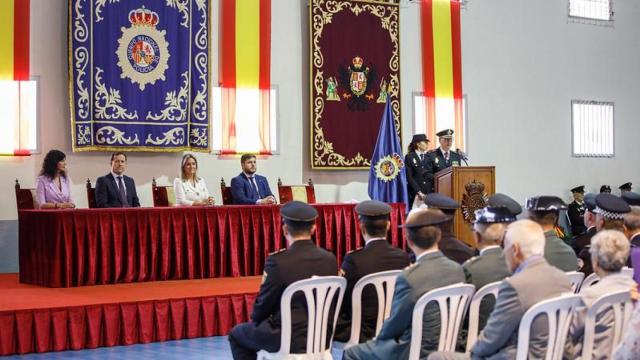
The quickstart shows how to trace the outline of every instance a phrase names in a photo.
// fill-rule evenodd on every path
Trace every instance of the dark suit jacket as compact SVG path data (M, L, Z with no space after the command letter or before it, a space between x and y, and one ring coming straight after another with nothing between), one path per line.
M462 241L456 238L452 233L448 232L443 232L442 237L438 245L439 248L445 256L452 260L456 261L457 263L462 264L471 258L475 255L475 250L466 244Z
M567 212L569 219L571 227L571 231L574 236L580 235L586 231L586 228L584 222L584 215L585 209L584 204L578 204L575 200L569 204Z
M256 184L257 184L260 194L256 192L255 188L244 173L242 173L231 179L231 189L233 201L234 204L255 204L259 200L273 195L269 187L267 179L263 176L254 174Z
M323 249L318 248L311 240L298 240L291 244L288 249L270 255L265 261L263 282L260 287L259 293L254 304L251 319L255 325L247 336L253 337L256 343L269 343L272 345L260 348L278 348L280 342L281 324L280 299L286 287L297 281L310 278L315 275L320 276L337 276L337 261L335 255ZM292 299L292 343L291 352L304 352L306 347L307 317L307 310L306 301L302 293L297 293Z
M347 288L344 296L339 319L336 328L336 333L334 337L335 341L348 341L350 336L352 311L352 293L355 285L363 276L379 272L391 270L400 270L409 265L409 257L406 252L390 245L385 239L371 241L363 248L351 252L345 255L342 265L342 275L347 279ZM370 286L364 289L362 296L362 318L360 336L360 343L374 337L378 305L377 296L374 288Z
M120 198L117 183L116 185L116 180L111 173L107 174L107 175L100 177L96 180L95 194L96 206L100 208L127 207L140 207L139 199L137 195L134 179L123 174L123 180L126 190L127 203L123 204Z
M409 200L411 204L417 193L420 192L426 194L432 191L433 185L433 174L431 171L430 173L431 165L429 164L430 158L429 154L424 153L424 160L421 160L419 155L415 152L411 151L405 157L405 165L408 187Z

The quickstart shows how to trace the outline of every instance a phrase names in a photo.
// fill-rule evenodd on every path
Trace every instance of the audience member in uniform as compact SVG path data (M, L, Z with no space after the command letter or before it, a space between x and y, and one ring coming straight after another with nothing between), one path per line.
M584 203L584 185L582 185L571 189L573 200L568 206L567 212L570 223L571 228L571 232L573 236L578 236L586 231L586 227L584 221L585 206Z
M473 236L476 247L479 251L479 255L468 260L463 265L467 282L472 284L476 287L476 291L488 284L497 281L501 281L510 275L501 246L501 242L508 224L517 220L507 207L486 207L482 209L477 210L475 214L476 220L473 225ZM480 306L479 330L483 329L490 314L494 306L496 300L491 297L485 297Z
M214 205L214 199L210 194L205 183L204 179L197 175L198 166L197 159L191 154L185 154L182 159L181 166L181 176L175 179L173 185L176 198L176 203L179 205L199 206Z
M441 231L438 225L451 221L451 217L436 209L423 209L414 211L408 215L405 226L408 245L417 257L416 263L407 268L398 276L393 298L390 316L384 323L380 334L372 340L346 349L342 359L408 359L411 336L412 312L417 300L428 291L464 281L464 274L460 265L445 257L438 249L438 243L441 237ZM426 357L428 353L437 349L440 332L440 316L439 309L436 304L430 303L425 310L422 346L420 358Z
M559 211L566 209L566 205L560 198L553 196L537 196L527 200L526 207L529 213L529 218L541 226L544 232L546 240L545 245L544 256L548 263L564 271L574 271L578 269L578 262L575 252L557 236L555 230L559 217Z
M577 255L580 263L580 271L585 273L585 275L591 274L593 271L591 264L591 256L589 252L591 239L597 232L596 225L596 216L595 212L596 205L595 200L596 194L590 193L584 196L585 207L584 220L587 230L582 234L576 237L572 241L572 247Z
M627 202L629 206L636 206L636 207L640 206L640 194L634 192L628 191L621 194L621 198Z
M267 179L263 176L256 174L257 167L256 162L256 156L252 154L242 154L241 161L242 172L231 180L231 191L234 204L245 204L249 205L256 204L275 204L276 200L270 189Z
M408 152L405 157L405 166L408 185L407 187L409 199L409 208L412 208L414 200L417 195L421 203L428 192L432 192L433 182L433 173L429 171L430 167L428 163L431 157L427 154L428 143L429 141L425 134L414 134L411 142L408 147Z
M97 179L95 188L96 206L100 208L127 207L139 207L140 205L136 190L134 179L125 175L124 174L127 164L127 157L125 153L121 152L112 153L111 160L111 170L108 174Z
M628 204L620 197L610 194L599 194L596 198L596 208L594 211L596 214L596 228L598 231L605 230L617 230L624 233L623 221L624 223L624 216L631 210Z
M354 209L358 215L361 233L365 242L365 247L345 254L340 273L347 281L347 287L336 329L334 340L339 341L348 341L351 333L352 305L352 300L351 296L355 285L364 276L374 273L391 270L400 270L409 265L409 257L406 251L391 246L387 241L387 235L390 225L389 215L392 209L387 203L371 200L360 202ZM361 302L361 325L359 342L364 342L374 337L377 317L378 303L375 288L368 286L363 290Z
M619 186L619 189L621 193L622 194L626 192L630 192L632 189L632 184L630 181Z
M271 254L265 261L263 278L258 295L254 304L250 322L237 325L229 332L229 339L233 358L237 360L256 359L257 351L263 349L270 352L279 351L281 336L281 315L280 302L282 294L289 285L297 281L310 278L315 275L320 276L335 276L337 272L337 260L333 254L316 246L311 238L315 230L315 221L318 215L314 208L302 202L293 201L281 206L280 213L283 220L282 230L288 244L288 248ZM307 303L303 294L298 294L293 297L291 304L291 313L292 335L291 351L295 353L304 352L306 348L307 328Z
M600 188L600 193L611 193L611 187L608 185L602 185Z
M600 281L589 287L582 289L580 293L585 306L577 309L570 328L570 341L568 341L566 356L572 359L580 357L584 333L585 317L588 308L601 296L620 291L627 291L638 284L630 277L620 272L627 262L630 247L627 239L621 232L614 230L603 230L592 237L590 249L594 271L599 277ZM612 310L598 316L595 332L593 359L606 359L611 350L613 337L612 328L614 320Z
M442 210L447 215L451 217L452 221L441 224L442 236L438 246L439 250L447 257L461 264L463 263L475 255L475 250L462 241L456 238L453 232L454 226L454 217L457 210L460 206L455 200L445 195L437 193L430 193L425 197L424 202L428 208L433 208Z
M516 201L512 198L507 195L501 193L497 193L492 195L488 198L487 206L498 207L502 206L506 207L513 216L517 216L522 213L522 206Z
M519 326L523 315L532 306L544 300L550 299L572 291L570 281L564 272L547 263L544 257L545 245L545 235L540 225L530 220L525 219L514 222L507 227L504 243L504 253L508 268L514 274L501 283L495 307L484 329L473 346L470 354L446 353L433 353L428 359L466 359L470 358L515 359ZM548 329L545 317L539 317L534 321L530 333L529 353L527 358L542 359L548 343Z
M38 207L44 209L63 208L76 208L71 196L71 182L67 174L66 163L66 156L62 151L56 150L50 150L45 156L39 176L36 179L36 202Z

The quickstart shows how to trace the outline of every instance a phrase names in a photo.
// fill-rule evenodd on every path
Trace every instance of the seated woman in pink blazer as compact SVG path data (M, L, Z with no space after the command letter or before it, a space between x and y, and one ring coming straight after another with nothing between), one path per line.
M66 208L75 208L75 204L72 202L70 187L71 182L66 173L66 155L62 152L58 150L50 150L45 157L40 174L36 180L36 198L37 204L41 209Z

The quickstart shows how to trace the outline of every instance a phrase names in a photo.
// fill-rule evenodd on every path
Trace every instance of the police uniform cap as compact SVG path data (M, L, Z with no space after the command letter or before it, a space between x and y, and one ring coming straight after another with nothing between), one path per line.
M522 212L522 208L520 204L512 198L504 194L500 193L497 193L490 196L488 200L488 206L502 206L506 207L514 216L519 214Z
M593 193L589 193L584 196L584 202L585 206L588 210L592 212L595 210L596 206L596 204L595 199L597 195Z
M568 209L563 200L556 196L541 195L543 196L538 196L527 199L525 206L527 210L532 211L555 211Z
M441 211L436 209L420 209L410 213L406 220L405 224L398 227L412 229L419 228L427 226L433 226L449 222L453 219L453 217L445 214Z
M436 137L437 136L441 138L452 138L454 133L454 130L450 129L446 129L436 133Z
M619 186L619 190L622 190L631 191L632 187L632 183L630 181Z
M624 192L621 196L623 200L624 200L631 206L640 206L640 194L633 192L629 191L628 192Z
M461 206L453 199L445 195L437 193L430 193L425 196L424 202L427 206L431 208L435 208L445 210L455 210Z
M391 206L383 202L374 200L367 200L359 203L355 208L356 213L362 216L367 216L371 217L384 216L389 215L392 209Z
M600 188L600 193L610 193L611 191L611 189L609 185L602 185Z
M584 185L580 185L580 186L575 187L571 189L571 192L574 193L583 193L586 191L584 190L585 186Z
M488 206L481 209L476 210L475 213L476 223L487 224L497 223L512 222L516 221L516 216L505 206Z
M425 134L414 134L411 142L412 143L414 144L422 141L429 142L429 141Z
M623 219L626 213L630 212L630 208L626 201L620 197L610 194L603 193L598 195L595 200L596 202L596 208L594 212L601 215L605 218L610 219Z
M297 201L292 201L283 205L280 209L280 213L283 218L289 221L298 222L312 222L318 217L318 213L315 208L303 202Z

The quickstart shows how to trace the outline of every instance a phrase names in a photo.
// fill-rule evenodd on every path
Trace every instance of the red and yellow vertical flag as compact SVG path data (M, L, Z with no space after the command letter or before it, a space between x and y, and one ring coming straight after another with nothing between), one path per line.
M453 128L455 132L455 139L454 148L462 148L464 143L462 95L461 45L460 22L460 0L422 0L421 5L421 29L423 80L423 92L426 99L427 135L429 139L434 139L437 131L447 128Z
M29 38L30 0L0 0L0 80L29 80Z
M223 128L222 151L226 153L233 153L241 151L254 151L265 154L270 152L270 96L271 36L271 0L221 0L220 80L222 89L222 124ZM245 124L258 118L257 140L257 148L248 147L238 142L238 133ZM246 106L253 103L256 106Z

